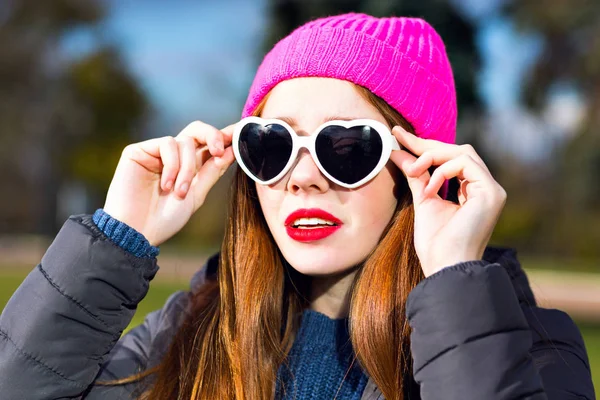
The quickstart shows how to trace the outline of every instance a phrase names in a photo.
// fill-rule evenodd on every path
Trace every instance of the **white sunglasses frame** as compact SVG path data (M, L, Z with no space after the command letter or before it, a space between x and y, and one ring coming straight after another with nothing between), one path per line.
M348 121L340 120L335 120L329 121L319 126L311 135L305 136L298 135L291 126L284 121L277 119L266 119L253 116L249 116L239 121L235 126L232 138L232 144L235 157L238 164L246 174L256 182L263 185L269 185L282 179L295 164L297 160L298 153L301 148L306 148L309 152L313 160L323 175L336 184L345 188L352 189L359 187L372 179L383 169L390 157L392 150L400 150L401 148L397 140L386 125L378 121L370 119L357 119ZM316 156L315 143L317 135L325 128L332 125L336 125L348 128L362 125L371 127L379 134L382 140L382 153L379 161L374 169L364 178L353 184L347 184L338 180L329 174L321 164ZM292 149L289 160L286 165L278 175L268 181L264 181L255 176L245 165L240 155L239 144L240 135L243 128L250 123L252 123L264 126L271 124L278 124L286 128L292 137Z

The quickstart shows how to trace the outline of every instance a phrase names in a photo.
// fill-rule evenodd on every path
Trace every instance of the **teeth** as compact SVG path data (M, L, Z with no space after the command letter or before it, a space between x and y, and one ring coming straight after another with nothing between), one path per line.
M336 225L333 222L325 220L318 218L300 218L295 221L294 220L293 226L312 226L325 225L332 226Z

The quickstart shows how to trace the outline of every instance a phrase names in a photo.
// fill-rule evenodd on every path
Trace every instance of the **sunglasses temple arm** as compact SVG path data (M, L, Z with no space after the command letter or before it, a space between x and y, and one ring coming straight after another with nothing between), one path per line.
M398 142L396 137L392 135L390 135L392 147L392 150L400 150L401 148Z

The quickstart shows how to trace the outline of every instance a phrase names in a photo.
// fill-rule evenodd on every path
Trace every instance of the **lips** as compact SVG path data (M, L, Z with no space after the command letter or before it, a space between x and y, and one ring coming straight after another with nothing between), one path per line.
M322 239L329 236L341 228L342 221L331 214L321 209L315 208L309 209L300 209L295 211L288 216L285 221L286 230L289 236L293 239L302 242L308 242ZM297 226L292 225L299 220L307 225ZM321 224L315 225L315 219L323 220Z

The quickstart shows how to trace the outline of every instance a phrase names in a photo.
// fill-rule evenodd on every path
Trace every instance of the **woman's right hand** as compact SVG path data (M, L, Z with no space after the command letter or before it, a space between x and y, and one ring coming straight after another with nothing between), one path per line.
M114 218L132 227L145 236L152 246L158 246L180 231L203 203L209 191L235 160L231 143L234 124L220 130L202 122L196 121L189 125L175 137L168 136L129 145L124 149L108 191L104 210Z

